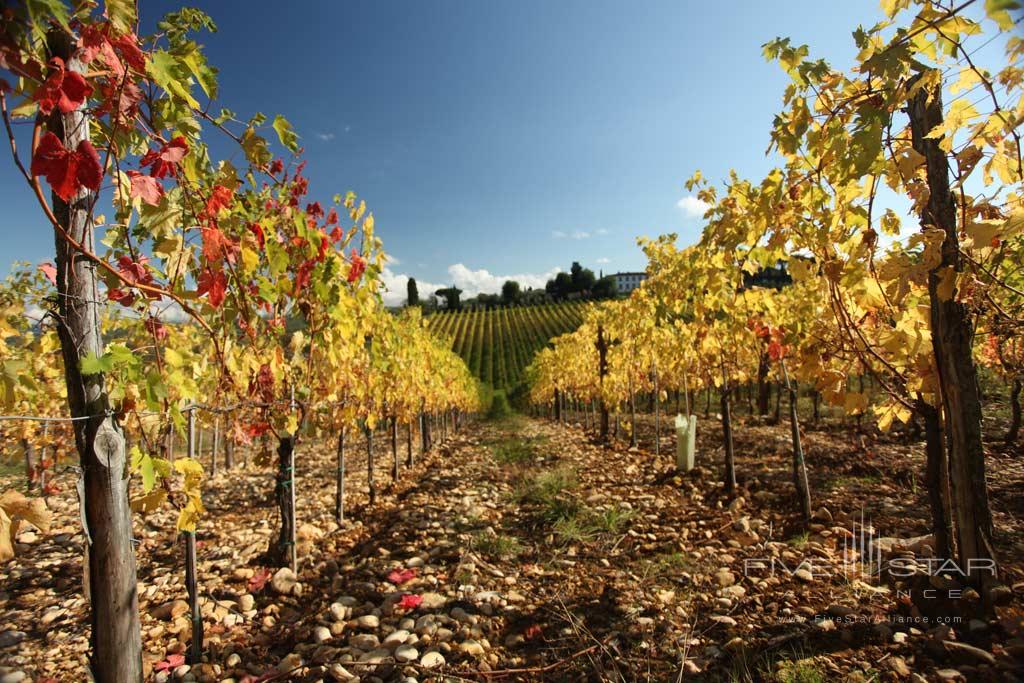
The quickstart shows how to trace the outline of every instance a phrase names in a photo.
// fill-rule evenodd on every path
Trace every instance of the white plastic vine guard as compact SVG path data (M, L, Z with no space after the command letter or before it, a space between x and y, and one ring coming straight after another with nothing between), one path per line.
M688 472L694 468L695 453L696 415L691 415L687 417L680 414L676 416L675 423L677 442L676 457L677 467L680 471Z

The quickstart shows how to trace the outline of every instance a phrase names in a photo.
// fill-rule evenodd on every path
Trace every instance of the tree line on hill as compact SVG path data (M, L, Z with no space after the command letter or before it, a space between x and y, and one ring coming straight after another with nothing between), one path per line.
M579 262L573 262L569 272L560 272L553 278L548 280L543 290L530 287L524 289L520 283L510 279L503 283L500 293L481 293L469 299L462 299L463 290L453 286L439 289L421 300L415 278L409 277L407 284L406 306L418 306L427 310L447 309L460 310L465 307L490 309L518 305L532 305L577 299L594 300L615 298L617 291L615 279L612 275L597 277L591 269L582 267Z

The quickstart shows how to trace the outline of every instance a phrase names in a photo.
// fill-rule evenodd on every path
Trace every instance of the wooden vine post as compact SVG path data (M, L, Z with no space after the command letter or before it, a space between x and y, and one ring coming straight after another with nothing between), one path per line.
M598 325L597 332L597 339L596 343L598 354L598 359L600 414L599 439L601 443L607 444L609 441L609 410L603 393L605 377L608 373L608 363L607 358L608 344L604 334L604 329L602 325Z
M800 432L798 412L798 397L796 385L789 377L785 361L780 359L780 366L782 371L783 379L788 391L793 464L793 480L805 522L809 522L812 515L812 504L807 473Z
M656 364L652 370L653 394L655 425L655 455L660 456L660 401L658 381L658 374Z
M290 507L291 523L289 545L290 564L293 573L297 573L297 540L296 536L297 532L296 507L296 480L294 447L298 439L298 434L295 434L292 439L292 448L289 489L290 499ZM294 412L298 408L294 396L294 385L291 385L290 410ZM301 431L302 425L300 420L299 428Z
M186 531L181 533L184 541L185 559L185 579L188 598L191 628L191 636L187 660L190 665L200 664L202 660L204 633L202 617L198 601L196 538L195 531ZM187 408L187 453L189 458L196 459L195 406Z
M138 606L136 570L129 499L125 440L121 426L113 416L103 373L82 374L81 359L102 356L105 350L101 332L100 292L94 264L77 252L60 231L92 252L95 246L92 209L98 195L82 186L68 203L52 192L53 211L59 225L54 228L57 280L58 333L61 344L70 416L81 419L72 422L83 478L81 489L86 535L85 579L90 603L90 669L97 683L118 683L142 681L141 633ZM46 125L68 149L77 149L80 143L89 140L90 119L83 106L66 114L55 111ZM68 71L84 74L87 68L77 59L73 59L76 38L56 28L47 36L50 54L63 59Z
M211 453L211 477L216 475L217 469L217 456L220 444L220 417L219 413L215 418L213 438L213 445Z
M414 463L413 448L413 423L411 418L407 424L406 439L406 460L408 468L412 468Z
M399 468L400 466L398 450L398 425L396 416L391 416L390 427L391 447L393 463L392 476L394 482L397 483L399 478Z
M724 491L730 495L734 493L737 487L735 467L730 394L731 390L726 373L723 359L722 369L723 381L720 394L720 404L723 434L723 439L725 455L724 480Z
M373 475L374 465L374 455L373 451L374 431L370 426L368 421L364 421L364 430L366 442L367 462L368 497L370 506L374 506L376 499L376 492ZM372 335L367 335L365 339L365 347L367 354L367 382L369 382L369 373L372 366ZM372 399L368 398L369 403L368 410L372 410Z
M280 529L276 539L271 539L267 554L268 560L278 566L284 566L287 562L295 572L296 567L295 544L295 498L294 475L294 449L297 434L283 434L279 437L278 450L278 467L275 479L275 496L280 516ZM294 409L294 400L291 407Z
M339 430L337 446L336 479L335 508L335 519L340 525L344 520L345 486L345 453L346 427L343 423Z

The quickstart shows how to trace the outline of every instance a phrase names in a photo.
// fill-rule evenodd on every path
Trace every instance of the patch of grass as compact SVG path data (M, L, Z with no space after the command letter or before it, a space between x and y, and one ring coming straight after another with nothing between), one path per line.
M693 558L681 552L675 552L659 556L654 560L654 564L660 573L669 572L692 572L700 569L701 565L693 560Z
M532 442L528 440L519 438L508 439L492 445L491 450L493 456L498 463L504 465L516 465L528 463L532 461L534 457L534 451Z
M515 537L481 532L473 536L471 541L472 547L485 555L499 559L513 558L519 555L523 550L521 543Z
M566 543L572 543L599 539L603 537L617 537L633 516L633 511L619 507L594 511L581 506L574 510L563 511L572 514L564 514L555 521L553 527L554 532Z
M515 500L520 503L529 503L546 506L563 493L575 488L578 483L575 471L568 467L560 467L531 475L521 480L514 493Z
M801 659L793 661L782 662L772 679L778 683L825 683L828 677L823 668L812 659Z
M504 391L498 390L493 393L487 416L488 420L502 420L507 418L514 413Z
M828 482L827 487L830 490L835 490L848 488L853 486L868 487L874 486L882 482L881 476L873 475L861 475L859 476L840 476Z
M792 537L785 542L792 547L800 549L805 547L809 540L809 533L805 531Z
M454 578L457 584L473 584L476 575L471 571L466 569L458 569L455 574Z
M593 524L596 530L602 533L614 535L618 535L634 516L633 510L623 507L615 506L603 510L592 516Z
M582 542L591 538L595 535L594 531L586 522L582 515L576 514L557 519L554 523L553 528L556 535L565 543L569 544Z
M560 467L528 475L520 479L513 493L513 498L516 503L538 506L538 515L546 523L553 524L561 520L577 516L582 508L580 502L570 493L578 484L575 471L568 467Z
M697 560L687 554L680 552L672 552L659 555L652 559L642 560L643 566L636 573L646 579L651 579L656 581L677 579L683 573L694 575L704 572L707 568L705 560Z

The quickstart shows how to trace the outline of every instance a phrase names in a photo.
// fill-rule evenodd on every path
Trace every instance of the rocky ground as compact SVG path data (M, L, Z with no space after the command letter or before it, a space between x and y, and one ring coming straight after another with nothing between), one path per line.
M376 480L384 489L372 509L367 503L363 448L350 445L347 519L339 526L333 518L333 448L325 443L303 443L298 454L299 573L267 567L260 558L277 526L270 470L253 466L220 472L206 485L207 516L198 531L199 578L206 644L204 664L183 664L190 631L183 581L182 547L170 511L138 521L139 589L148 680L216 681L641 680L912 681L1013 680L1024 677L1024 641L1022 612L1024 539L1019 521L1024 475L1018 453L991 453L992 495L1006 586L995 619L938 624L921 620L923 607L907 598L905 590L960 588L925 576L871 578L849 559L863 519L885 559L902 558L907 567L929 555L920 443L860 435L854 426L836 423L808 429L805 441L817 512L806 530L795 513L788 468L788 428L750 419L736 430L740 495L727 499L719 486L720 430L714 419L700 423L699 468L683 476L673 471L673 439L663 438L660 458L650 453L653 436L649 416L640 427L642 449L594 446L580 425L559 425L528 418L470 425L390 483L386 442L378 444ZM20 533L17 558L0 569L0 682L86 680L87 622L81 590L81 537L72 475L63 474L49 502L57 518L50 534Z

